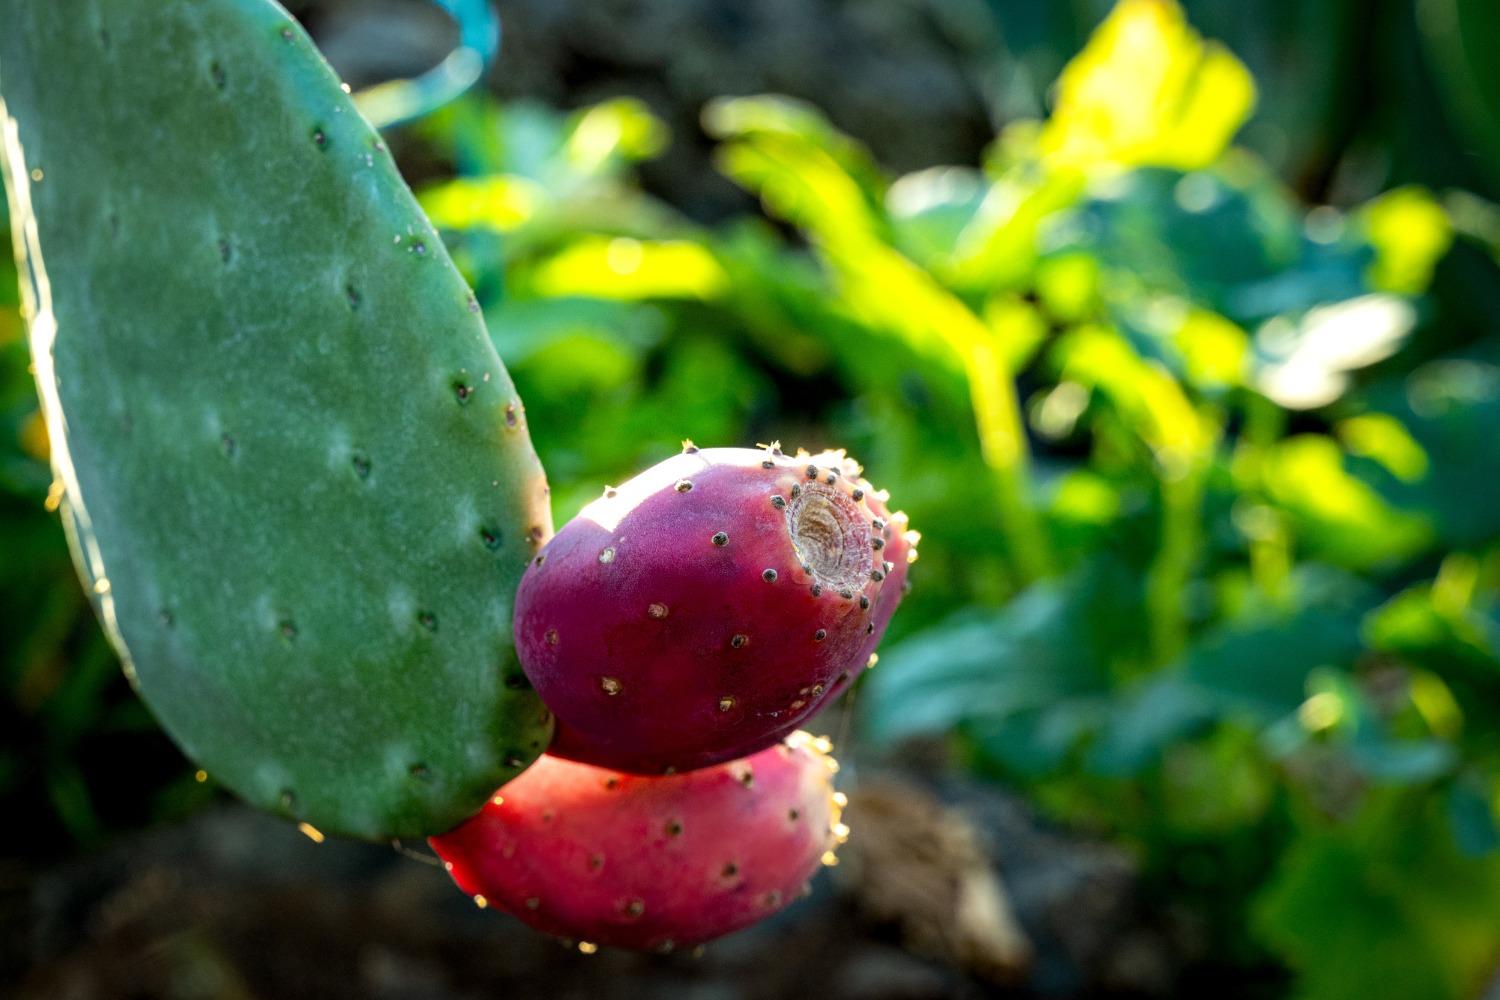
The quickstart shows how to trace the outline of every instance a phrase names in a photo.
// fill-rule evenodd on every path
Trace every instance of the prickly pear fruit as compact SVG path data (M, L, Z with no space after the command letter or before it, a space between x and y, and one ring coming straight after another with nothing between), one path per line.
M821 861L848 835L840 820L843 797L832 789L833 761L827 741L798 732L782 743L735 762L668 777L632 775L546 755L500 790L480 813L452 831L429 840L460 888L481 905L493 904L543 932L597 944L665 951L719 937L777 912L798 896Z
M510 639L511 597L524 565L551 529L544 482L514 391L469 292L383 147L299 25L271 0L0 2L0 164L9 194L36 377L51 440L58 495L80 573L128 675L174 740L216 779L254 803L327 830L375 838L424 835L451 827L542 751L551 722L518 668Z
M902 595L911 542L904 514L888 512L885 493L874 490L843 451L788 457L779 448L698 450L689 444L682 453L655 466L588 505L531 561L517 593L515 637L523 668L558 721L551 754L643 774L688 770L754 753L791 731L863 670Z

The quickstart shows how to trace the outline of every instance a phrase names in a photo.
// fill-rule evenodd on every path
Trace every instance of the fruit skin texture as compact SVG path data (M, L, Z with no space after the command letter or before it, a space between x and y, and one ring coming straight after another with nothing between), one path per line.
M546 484L518 401L473 298L382 144L300 26L271 0L195 0L191 2L0 0L0 168L7 186L38 389L46 418L63 521L83 583L132 683L180 748L216 779L252 803L322 830L381 840L429 835L460 822L547 746L551 720L521 674L510 640L512 597L523 568L551 530Z
M778 449L697 449L688 444L682 453L651 468L582 509L531 562L517 591L515 643L524 670L558 722L550 754L648 775L689 770L756 752L790 732L851 683L865 667L902 595L911 545L917 537L841 451L789 457Z
M797 897L828 851L847 836L831 777L838 765L827 755L828 743L800 733L747 759L673 776L639 776L577 763L548 754L501 789L479 814L448 833L429 839L459 887L482 905L494 905L547 934L633 949L666 951L719 937L777 912Z

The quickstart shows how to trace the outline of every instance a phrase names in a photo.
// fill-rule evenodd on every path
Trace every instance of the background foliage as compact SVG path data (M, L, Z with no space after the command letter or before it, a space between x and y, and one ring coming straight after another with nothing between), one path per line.
M997 134L977 161L896 173L810 103L779 96L718 97L702 107L701 137L718 171L760 207L723 216L642 187L638 177L675 142L663 119L631 96L561 112L531 101L470 97L424 119L401 137L426 206L473 283L520 390L564 520L601 488L676 450L679 441L848 446L925 536L913 591L857 701L859 752L900 754L905 740L941 741L960 765L1021 789L1054 819L1131 847L1163 906L1201 927L1203 964L1307 998L1475 996L1500 962L1500 436L1500 207L1500 78L1483 42L1500 26L1485 0L1365 6L1338 1L1176 5L1159 0L1039 5L987 0L932 0L963 45L955 58L981 87ZM7 828L0 853L36 859L94 845L112 831L184 813L211 797L127 691L75 585L55 519L9 260L0 261L0 720L0 800L32 822Z

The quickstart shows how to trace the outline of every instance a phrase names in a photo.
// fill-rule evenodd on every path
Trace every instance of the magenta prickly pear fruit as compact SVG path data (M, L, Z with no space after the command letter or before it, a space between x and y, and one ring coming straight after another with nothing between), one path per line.
M861 478L861 468L841 451L787 456L775 445L759 449L698 449L688 443L681 454L654 466L585 507L531 562L519 586L514 624L516 646L525 672L558 721L551 754L644 774L685 771L754 753L790 732L850 683L867 664L902 594L916 533L908 531L905 515L887 510L887 495Z
M849 833L839 820L844 797L833 790L831 777L837 768L826 741L800 732L752 757L676 776L640 776L546 756L501 788L480 813L450 832L429 840L459 887L482 906L494 905L544 932L582 942L661 951L697 944L749 925L784 908L802 892L821 861L833 863L832 851Z

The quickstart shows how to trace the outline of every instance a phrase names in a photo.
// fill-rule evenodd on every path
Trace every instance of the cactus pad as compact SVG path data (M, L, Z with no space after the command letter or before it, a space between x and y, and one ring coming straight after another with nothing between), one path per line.
M135 686L185 753L250 802L328 830L373 838L427 835L453 826L540 753L552 722L517 667L510 637L513 592L525 562L551 532L545 486L512 385L488 338L476 304L379 141L301 28L271 0L0 0L0 139L35 365L65 517L81 576Z

